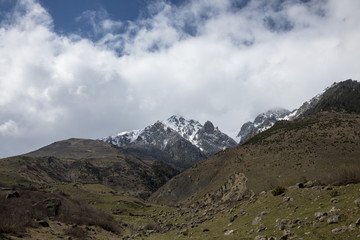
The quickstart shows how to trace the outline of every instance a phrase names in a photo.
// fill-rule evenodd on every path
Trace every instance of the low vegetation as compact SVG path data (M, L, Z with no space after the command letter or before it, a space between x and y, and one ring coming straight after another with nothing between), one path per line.
M25 190L11 191L7 190L5 191L0 191L0 233L11 233L24 232L27 227L39 227L43 224L47 224L41 221L55 220L67 224L98 226L105 230L113 232L117 234L121 233L121 223L113 218L113 216L105 212L91 206L83 202L72 200L62 195L49 193L38 191ZM15 196L10 195L15 193Z
M273 196L277 196L282 194L285 193L286 189L285 187L277 186L277 187L273 189L271 193L272 193Z

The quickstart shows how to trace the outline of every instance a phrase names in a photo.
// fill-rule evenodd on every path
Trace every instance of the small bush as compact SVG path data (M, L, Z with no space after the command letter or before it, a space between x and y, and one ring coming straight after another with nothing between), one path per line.
M273 196L277 196L280 195L286 191L286 188L280 186L276 186L278 187L275 187L272 191Z
M333 191L329 192L329 194L332 198L333 197L339 196L339 192L336 190L331 190Z
M145 225L144 230L154 230L158 232L161 232L162 229L161 226L160 227L157 223L153 222L150 222L152 223L147 223L149 224Z
M74 226L76 227L72 227L65 230L65 234L71 236L75 238L75 239L82 240L88 239L88 232L82 228L78 226Z

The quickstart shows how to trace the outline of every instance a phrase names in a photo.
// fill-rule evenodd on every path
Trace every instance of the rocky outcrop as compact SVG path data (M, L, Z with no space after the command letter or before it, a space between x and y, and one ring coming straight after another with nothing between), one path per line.
M251 196L251 193L246 186L247 179L245 175L242 173L235 173L234 175L230 176L228 181L223 184L219 189L214 192L206 194L202 200L199 201L202 202L206 205L210 205L212 204L219 203L232 202L239 201L247 197Z

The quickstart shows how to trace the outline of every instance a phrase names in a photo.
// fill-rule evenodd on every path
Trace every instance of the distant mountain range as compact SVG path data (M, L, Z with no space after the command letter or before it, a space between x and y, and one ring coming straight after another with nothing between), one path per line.
M175 115L163 121L158 121L142 129L124 132L119 133L115 135L102 138L101 140L119 147L136 149L139 151L143 151L150 155L156 152L157 156L161 151L163 154L162 159L181 169L187 168L207 157L227 148L235 147L238 143L222 132L209 121L203 125L195 120L188 120L181 116Z

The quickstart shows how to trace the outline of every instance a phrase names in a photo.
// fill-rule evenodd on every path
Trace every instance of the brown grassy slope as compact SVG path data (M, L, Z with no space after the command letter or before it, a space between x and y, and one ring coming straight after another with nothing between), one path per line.
M14 185L27 183L44 184L66 182L100 183L111 187L119 191L142 197L146 197L178 172L168 165L153 159L142 160L122 149L117 148L107 143L100 141L81 139L70 139L54 143L29 154L4 159L0 159L0 182L9 185Z
M9 191L0 190L0 233L15 233L24 232L27 227L40 227L39 220L56 220L67 224L90 225L95 225L107 230L118 233L121 231L121 223L115 220L112 215L111 215L84 203L73 200L61 195L42 192L40 191L18 190L19 197L5 198Z
M247 187L256 192L271 188L277 185L288 185L305 180L319 180L330 173L334 173L344 168L349 169L360 168L360 115L355 114L335 113L324 112L291 122L279 122L272 128L256 136L244 145L221 152L175 177L151 196L150 201L167 204L190 203L202 198L207 193L211 193L217 190L235 173L243 173L248 177Z

